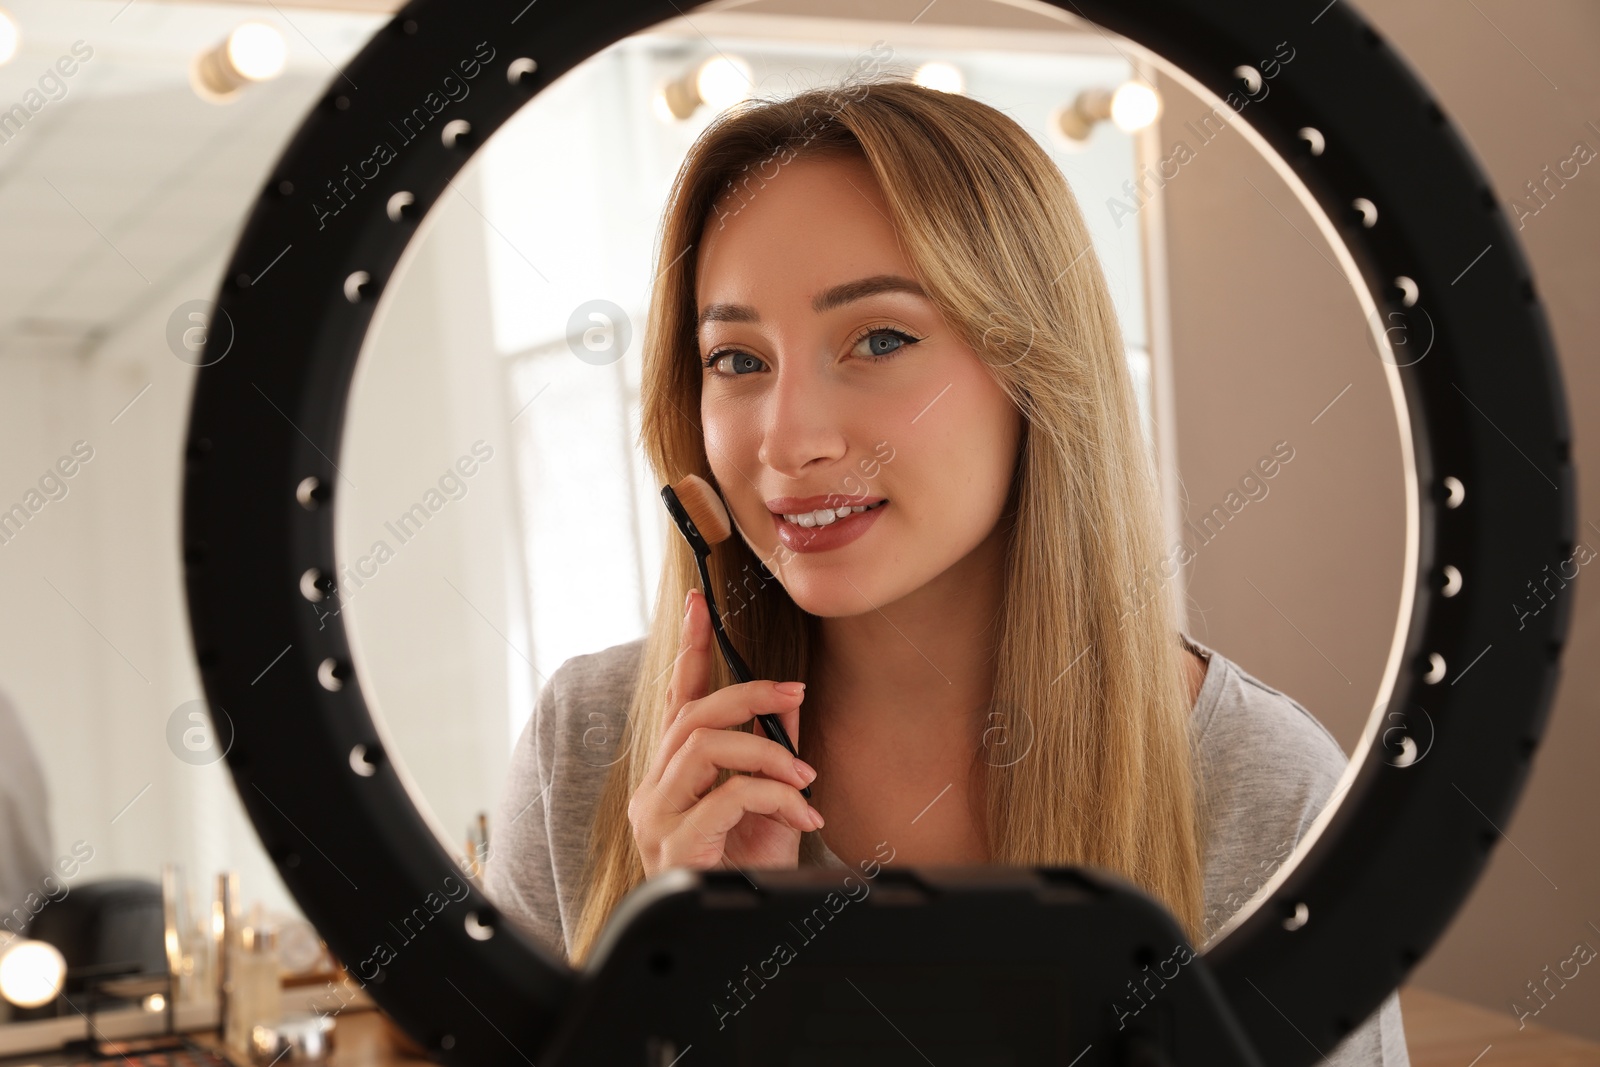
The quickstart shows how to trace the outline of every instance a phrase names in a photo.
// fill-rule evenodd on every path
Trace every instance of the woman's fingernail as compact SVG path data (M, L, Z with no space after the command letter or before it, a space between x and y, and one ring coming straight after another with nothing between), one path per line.
M794 696L803 695L805 688L805 683L801 682L791 682L775 683L775 689L780 693L790 696Z
M804 783L808 784L816 778L817 772L803 761L797 758L793 762L797 774Z
M808 806L808 809L811 813L815 825L819 828L825 824L823 817L819 811L813 807Z

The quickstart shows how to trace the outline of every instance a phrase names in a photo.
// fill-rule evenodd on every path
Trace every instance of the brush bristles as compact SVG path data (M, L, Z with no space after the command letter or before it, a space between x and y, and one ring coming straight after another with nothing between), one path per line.
M672 485L673 492L708 545L719 543L732 536L733 529L727 510L715 491L705 480L697 475L691 474Z

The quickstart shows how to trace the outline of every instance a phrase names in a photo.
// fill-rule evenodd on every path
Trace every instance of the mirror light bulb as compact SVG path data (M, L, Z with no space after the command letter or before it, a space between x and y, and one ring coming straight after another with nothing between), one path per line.
M746 98L753 87L753 75L748 63L737 57L716 56L708 60L700 66L695 79L696 90L701 101L716 110L722 110Z
M1153 86L1137 80L1123 83L1113 94L1111 102L1111 119L1124 132L1133 132L1147 127L1152 124L1161 112L1161 98Z
M58 996L65 976L66 964L62 954L51 944L37 940L16 939L0 955L0 996L12 1004L24 1008L36 1008L48 1004Z
M677 117L673 112L665 90L660 88L652 95L651 108L652 112L658 120L664 123L670 123L676 121Z
M0 9L0 65L10 61L16 54L19 44L19 31L17 25L10 15L4 9Z
M283 37L275 27L267 23L252 21L243 23L234 29L227 38L226 53L228 61L239 75L253 81L264 81L278 76L283 71L286 61L286 47Z
M914 83L923 87L953 94L961 94L964 90L964 77L960 69L949 63L938 61L931 61L921 65L916 71L913 77Z

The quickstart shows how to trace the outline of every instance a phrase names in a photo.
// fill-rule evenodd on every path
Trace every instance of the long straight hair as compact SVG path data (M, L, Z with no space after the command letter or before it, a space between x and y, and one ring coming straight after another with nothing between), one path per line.
M993 865L1092 865L1121 875L1163 903L1193 939L1202 909L1200 806L1187 731L1191 698L1169 583L1155 576L1163 553L1157 484L1110 295L1077 202L1050 156L1014 120L982 102L882 74L773 101L745 101L713 121L692 146L674 181L662 222L643 354L640 441L659 485L696 473L715 486L699 421L701 376L696 334L695 247L707 227L725 225L794 159L853 154L871 166L908 259L946 324L978 355L1024 416L1025 426L1005 511L1006 561L989 729L974 738L978 820ZM582 912L573 934L573 963L585 961L616 906L645 876L626 810L653 759L663 722L684 597L699 583L693 555L670 523L656 601L631 699L622 756L611 768L595 813ZM740 589L744 600L728 629L758 678L808 679L816 626L738 535L714 546L708 563L714 591ZM802 731L802 758L824 744L819 716ZM711 692L734 682L720 656L713 656Z

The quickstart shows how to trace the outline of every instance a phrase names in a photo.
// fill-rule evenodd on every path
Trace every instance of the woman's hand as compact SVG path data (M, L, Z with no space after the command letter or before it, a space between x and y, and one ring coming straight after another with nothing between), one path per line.
M669 686L664 730L653 763L629 803L628 813L647 878L673 866L695 869L796 868L800 833L818 828L823 821L799 791L815 778L815 772L757 726L752 733L727 729L763 713L777 713L792 742L798 746L799 707L804 695L799 683L782 683L797 690L792 696L767 679L735 684L706 695L710 679L713 634L703 594L692 590L680 635L680 649ZM712 790L721 768L752 772L734 775Z

